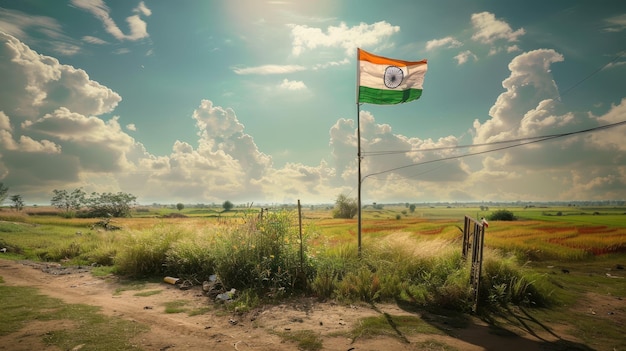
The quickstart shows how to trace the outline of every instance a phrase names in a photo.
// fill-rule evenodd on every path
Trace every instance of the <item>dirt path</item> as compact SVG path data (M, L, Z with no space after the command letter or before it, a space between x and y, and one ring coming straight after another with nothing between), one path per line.
M132 342L144 350L172 351L177 350L234 350L238 351L255 350L297 350L296 345L283 341L273 332L284 332L302 330L311 330L323 337L323 350L359 351L370 350L443 350L442 345L447 345L451 349L474 351L482 350L533 351L559 349L553 347L564 342L575 344L572 337L539 328L533 331L536 336L518 328L506 336L493 334L488 325L474 317L467 328L459 329L447 326L445 320L426 316L421 317L444 332L440 335L430 334L406 335L406 342L396 337L357 338L354 342L344 334L350 330L364 317L377 315L383 312L393 315L417 315L388 304L377 305L379 312L367 306L344 306L331 303L319 303L311 299L303 299L286 304L270 306L242 315L209 312L201 315L190 316L185 313L164 313L164 303L179 300L188 301L187 307L205 307L213 304L203 295L200 286L186 291L165 283L149 283L144 290L163 290L158 294L143 297L135 296L136 290L114 294L119 284L108 279L94 277L86 270L75 270L59 274L58 270L40 263L0 260L0 274L8 286L28 286L40 289L41 293L63 300L67 303L99 306L104 314L135 321L150 326L150 331L137 336ZM27 328L6 336L0 336L0 350L20 350L46 350L40 339L47 331L65 326L42 323L34 323Z

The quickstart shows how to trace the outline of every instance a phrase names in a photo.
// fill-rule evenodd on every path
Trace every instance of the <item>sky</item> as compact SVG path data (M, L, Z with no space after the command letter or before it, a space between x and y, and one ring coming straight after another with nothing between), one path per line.
M339 194L358 197L357 114L361 133L362 203L425 202L626 200L626 125L610 126L626 120L626 1L529 0L523 1L407 0L384 1L362 0L230 0L141 1L123 0L0 0L0 181L27 204L49 204L54 191L81 188L88 193L123 192L135 195L139 203L294 203L333 203ZM409 61L429 61L420 100L388 106L356 103L357 48L382 56ZM538 137L573 134L545 141Z

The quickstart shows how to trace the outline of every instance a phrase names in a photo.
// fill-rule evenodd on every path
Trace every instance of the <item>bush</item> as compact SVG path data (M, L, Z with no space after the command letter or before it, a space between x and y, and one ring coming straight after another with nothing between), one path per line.
M167 253L175 241L181 237L183 233L175 231L171 232L158 227L151 231L144 231L132 233L124 238L119 250L114 261L118 272L131 277L145 277L158 275L162 275L165 271L164 266L167 257Z
M264 293L268 296L290 295L294 292L304 290L308 278L312 276L312 268L307 253L307 246L305 237L302 243L302 257L300 253L300 240L293 212L282 211L269 213L261 219L253 218L248 219L246 224L233 228L224 228L218 233L214 248L215 272L226 287L242 290L248 288Z
M333 212L333 218L338 218L351 219L356 215L358 211L358 207L357 200L352 198L348 198L345 194L340 194L337 199L335 205Z
M549 284L544 283L545 276L527 271L517 263L516 257L512 256L504 258L497 255L485 258L483 265L483 273L479 291L482 304L486 302L491 306L505 306L511 304L538 307L544 307L551 304L550 291L546 290Z
M503 210L498 210L492 213L488 218L489 220L498 221L513 221L517 219L511 211L502 209Z

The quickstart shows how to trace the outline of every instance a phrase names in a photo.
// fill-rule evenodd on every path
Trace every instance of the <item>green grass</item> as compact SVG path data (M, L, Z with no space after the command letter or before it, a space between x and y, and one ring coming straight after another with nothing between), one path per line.
M150 291L138 292L140 293L135 293L134 296L142 297L146 297L160 294L164 291L162 290L148 290Z
M407 336L418 334L445 334L437 328L426 322L419 317L415 316L397 315L391 315L385 313L376 316L364 318L358 321L357 325L354 329L350 331L350 337L354 340L362 338L372 338L378 336L388 336L396 338L404 342L408 342Z
M285 341L291 342L296 344L299 350L306 351L317 351L323 349L323 343L321 338L318 334L313 331L309 330L301 330L297 331L292 331L278 332L277 334Z
M128 341L139 334L148 330L147 326L118 318L105 316L99 313L99 308L80 304L66 304L57 299L39 294L36 289L24 287L11 287L0 285L0 303L2 310L0 317L0 336L9 335L25 328L33 321L68 321L72 322L72 327L61 330L54 330L42 335L41 340L44 344L53 345L64 350L69 350L81 344L88 344L90 350L140 350ZM32 301L38 301L34 305Z
M164 304L165 308L165 313L171 314L187 312L189 308L185 306L189 303L188 302L184 300L174 300L176 301L171 301L167 302Z

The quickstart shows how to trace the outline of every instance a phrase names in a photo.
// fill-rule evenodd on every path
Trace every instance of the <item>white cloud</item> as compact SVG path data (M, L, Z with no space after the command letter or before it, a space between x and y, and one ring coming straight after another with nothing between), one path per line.
M126 127L127 130L132 131L136 131L137 129L135 124L127 124Z
M91 36L83 36L82 39L83 41L91 44L102 45L108 44L108 42L99 38Z
M373 24L362 23L356 26L349 27L343 22L336 26L330 26L324 31L323 29L310 27L303 25L290 25L292 39L292 55L297 56L308 50L313 50L319 47L334 48L339 48L344 49L347 55L353 55L358 47L369 47L377 45L394 34L400 31L400 27L392 25L384 21L380 21Z
M10 120L8 116L3 112L5 111L0 111L0 130L4 130L9 131L9 132L13 130L10 124Z
M605 31L610 32L620 32L626 30L626 14L619 14L621 15L614 16L606 19L607 26L605 27Z
M506 49L507 53L509 53L521 51L521 49L516 45L511 45L513 46L508 46Z
M325 69L329 67L333 67L338 66L345 65L350 63L350 60L347 58L342 59L344 60L338 61L333 61L325 63L317 64L312 68L314 70Z
M550 72L550 65L564 60L563 56L553 50L541 49L521 54L513 59L509 65L511 73L502 83L506 91L499 96L489 112L491 119L481 125L478 121L473 123L476 130L475 142L482 143L497 140L505 140L517 135L517 131L524 116L530 111L542 107L547 108L555 105L541 103L547 100L556 101L559 97L558 90Z
M102 0L71 0L71 4L89 12L103 23L105 30L114 37L119 40L127 40L134 41L148 37L147 26L146 22L141 19L140 15L133 15L126 18L126 21L130 29L130 33L125 35L122 31L110 16L110 10ZM133 11L145 16L151 16L151 11L146 7L144 2L141 2Z
M463 45L463 43L462 43L453 37L449 36L444 38L431 40L426 43L426 50L429 51L434 50L441 47L450 48L455 48L459 47Z
M3 79L3 84L12 88L0 94L0 104L5 112L13 118L33 119L40 114L52 112L59 106L63 106L74 112L86 115L98 115L112 111L121 100L120 96L110 89L90 79L85 71L61 63L53 57L41 55L34 51L12 36L0 32L0 42L4 43L0 48L0 57L7 58L0 63L0 75Z
M133 12L142 14L146 16L151 16L152 13L150 9L147 8L144 2L145 1L141 1L138 6L138 7L133 10Z
M460 53L454 57L457 62L458 65L461 65L467 63L471 58L474 62L478 60L477 56L469 50Z
M306 85L301 81L291 81L287 79L284 79L279 86L280 90L281 89L292 91L304 90L307 89Z
M519 37L523 36L526 32L523 28L513 31L509 24L501 20L496 19L494 14L487 12L483 12L481 13L476 13L471 15L471 21L475 31L472 37L473 40L487 44L491 44L500 39L509 42L513 42L518 41Z
M248 177L255 179L262 176L266 169L271 166L271 157L259 151L252 137L244 132L244 127L238 120L233 110L229 108L224 109L218 106L214 106L212 102L208 100L203 100L200 105L193 113L193 117L200 132L199 151L211 153L223 153L229 155L237 161Z
M236 74L243 75L255 74L262 75L283 74L287 74L306 70L306 68L302 66L298 65L264 65L260 66L241 68L233 68L233 70Z
M610 129L537 143L490 154L480 164L472 163L472 188L483 192L487 198L501 199L562 200L610 199L623 196L626 183L623 154L626 149L623 145L624 126ZM584 129L583 126L604 125L626 120L626 99L611 108L605 115L599 117L564 110L565 106L560 104L558 88L552 77L550 66L564 60L563 56L553 50L542 49L520 54L509 63L510 76L503 81L505 92L500 95L490 111L490 119L483 123L474 121L474 143L481 143L568 133Z
M35 43L48 47L56 53L66 56L70 56L74 55L80 51L80 47L75 43L76 41L64 34L61 24L53 18L44 16L37 16L24 13L20 11L0 8L0 31L24 41ZM33 31L39 35L31 35Z
M57 37L62 36L62 27L56 20L50 17L26 14L20 11L8 9L0 8L0 30L8 34L23 40L30 38L26 33L26 29L34 29L40 33Z

